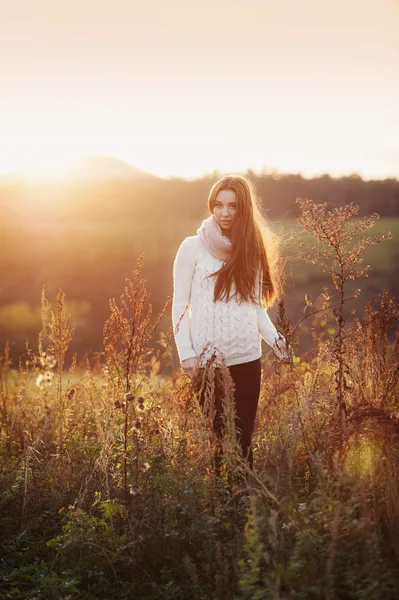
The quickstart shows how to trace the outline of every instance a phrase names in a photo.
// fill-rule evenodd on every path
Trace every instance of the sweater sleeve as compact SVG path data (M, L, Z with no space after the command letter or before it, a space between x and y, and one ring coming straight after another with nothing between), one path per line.
M280 358L288 358L289 356L287 350L285 337L280 333L277 330L270 318L267 311L262 304L261 291L261 272L258 277L256 289L257 291L257 305L256 303L257 319L259 332L262 337L272 348L276 355Z
M173 287L172 318L174 335L180 361L195 357L196 355L193 349L190 334L190 319L189 310L191 294L191 288L195 265L195 253L191 238L186 238L181 244L178 250L174 261L173 270Z

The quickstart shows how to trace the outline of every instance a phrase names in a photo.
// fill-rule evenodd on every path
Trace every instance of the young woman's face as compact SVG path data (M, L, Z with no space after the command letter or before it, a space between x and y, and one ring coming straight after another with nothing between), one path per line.
M223 234L227 234L231 230L236 213L237 207L237 201L235 192L232 190L221 190L217 194L213 211L213 214L217 222L222 229Z

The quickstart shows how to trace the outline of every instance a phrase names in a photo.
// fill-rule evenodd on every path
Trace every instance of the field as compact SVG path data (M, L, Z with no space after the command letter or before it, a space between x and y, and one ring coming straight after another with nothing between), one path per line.
M232 422L233 402L228 386L225 391L226 434L223 439L223 467L221 476L213 474L214 441L206 414L201 411L191 381L178 369L166 314L152 330L170 288L170 268L180 239L191 232L188 222L165 238L156 230L125 227L46 229L44 225L24 232L24 251L9 237L7 269L12 255L15 276L7 292L15 300L39 297L43 280L52 282L38 306L25 313L39 320L24 357L18 364L6 344L1 358L0 511L1 538L0 599L51 599L256 599L395 599L399 593L399 369L398 304L391 292L382 294L384 286L396 291L398 221L384 219L370 232L377 236L390 229L393 238L363 252L364 263L374 267L368 278L350 280L345 294L362 287L359 298L345 302L345 316L356 306L356 313L342 322L334 320L331 309L322 306L322 286L334 287L318 261L311 265L292 257L295 287L286 294L285 305L275 306L273 317L294 347L293 361L282 364L266 346L262 360L263 379L253 441L254 469L249 469L239 452ZM70 351L78 335L83 349L90 316L95 313L94 328L105 313L98 336L86 337L94 349L87 362ZM61 285L74 291L75 307L79 321L74 332L67 299L61 290L51 307L48 299ZM100 295L117 298L108 311L94 310ZM131 278L131 300L122 304L123 276ZM149 316L147 292L157 289L153 316ZM291 336L290 325L320 307ZM136 259L141 250L148 248L143 269ZM359 267L348 260L348 273ZM314 236L318 225L309 219ZM121 325L128 318L129 332ZM338 238L344 234L336 225Z
M0 283L0 339L11 341L11 354L15 360L24 353L26 336L33 342L37 337L41 327L40 298L43 285L50 300L54 302L60 288L66 293L66 307L77 327L70 353L77 352L79 359L103 350L102 327L109 314L108 298L122 294L125 278L133 275L138 256L144 251L144 273L154 309L159 312L167 296L172 296L172 264L178 247L184 237L194 235L201 221L178 219L170 228L162 221L149 219L137 221L110 221L106 223L91 223L73 221L62 223L43 222L27 225L0 224L0 271L2 275ZM350 308L362 314L366 301L375 299L386 287L397 300L399 296L399 218L381 218L368 234L378 236L390 229L393 238L366 250L363 256L364 264L370 264L372 268L370 275L349 286L351 292L356 286L362 289L361 297L352 301ZM305 294L315 303L322 287L331 284L327 274L298 258L298 246L289 239L290 231L299 229L296 221L286 219L271 223L277 231L284 234L284 254L288 259L285 268L286 281L285 300L288 315L294 323L303 315ZM311 350L312 342L308 327L309 319L303 326L301 341L303 351ZM166 332L172 324L169 312L161 324L161 330ZM275 319L277 310L274 305L270 310L271 319ZM173 352L173 366L177 366L177 354ZM345 317L352 320L349 305ZM161 370L167 369L163 362Z

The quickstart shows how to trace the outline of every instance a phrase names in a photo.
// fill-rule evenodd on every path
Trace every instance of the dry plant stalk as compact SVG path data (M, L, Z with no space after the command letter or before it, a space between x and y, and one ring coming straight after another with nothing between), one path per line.
M111 313L103 328L105 352L108 367L112 381L114 375L118 391L122 390L125 394L124 398L118 401L117 407L122 409L124 413L123 484L126 504L129 496L128 483L128 463L127 459L128 449L128 439L131 426L131 417L137 420L133 401L137 392L145 377L153 370L156 363L165 350L161 348L155 360L151 360L152 350L148 347L156 329L165 315L170 302L169 296L164 306L153 324L151 324L153 310L151 304L147 302L149 297L146 287L146 281L142 277L143 262L144 252L137 258L137 268L134 273L134 279L125 278L126 284L124 291L120 297L120 305L113 297L109 302ZM138 477L138 446L137 431L133 430L136 449L136 481Z
M399 418L398 402L399 384L399 306L388 294L388 290L384 289L376 301L377 306L374 308L371 301L367 302L364 313L363 322L355 317L347 343L350 358L352 395L351 412L370 407L381 409ZM392 331L396 331L393 344L389 342L387 334Z
M148 346L156 329L165 315L170 302L169 297L153 325L151 325L152 311L152 305L148 303L148 293L146 287L146 282L141 276L144 252L137 260L137 267L133 281L127 278L124 292L120 297L120 307L113 297L109 302L111 313L109 319L105 322L103 331L107 362L109 369L117 374L122 382L126 393L131 392L133 380L139 371L152 369L155 363L147 358L152 352Z
M338 294L338 304L332 309L337 326L332 348L334 358L336 362L335 375L335 385L338 413L338 428L339 432L338 449L342 448L345 431L347 409L345 397L348 388L348 366L345 356L344 328L345 322L343 315L344 304L352 299L357 298L361 290L357 288L351 296L346 296L346 289L348 280L354 280L363 276L367 277L371 269L370 264L360 269L356 266L363 261L362 254L369 248L379 243L385 239L391 239L392 235L390 231L379 236L365 236L364 233L374 225L380 218L377 213L355 222L354 217L359 213L359 206L352 203L348 205L335 207L331 210L327 210L327 203L316 204L312 200L305 198L297 198L296 202L300 205L301 214L297 220L299 225L313 237L315 242L311 245L300 238L299 234L294 233L298 246L305 248L304 252L300 251L299 256L308 263L321 267L322 271L330 273L333 284ZM330 307L324 302L321 310L325 311ZM326 302L330 298L325 289L324 297Z
M62 383L63 369L66 353L73 338L75 330L75 323L71 328L70 323L70 315L66 314L65 303L65 293L60 289L57 296L56 312L51 311L51 306L45 295L45 286L43 286L41 297L41 309L42 329L40 333L38 341L39 361L42 365L48 363L50 356L53 361L51 366L55 366L57 371L57 385L56 394L58 409L59 439L59 453L62 458L64 449L64 436L65 396ZM44 341L47 345L47 352L44 351L43 346Z
M216 396L216 369L213 358L211 357L204 368L198 369L195 372L192 381L192 386L199 399L203 398L202 410L208 424L208 432L210 436L210 444L213 450L212 457L214 472L219 472L221 459L221 450L220 441L215 431L215 419L217 415Z
M234 398L235 390L234 382L225 361L219 356L218 362L216 366L216 354L212 354L206 361L205 366L196 369L192 382L192 387L202 404L202 410L207 422L211 446L213 450L213 468L217 476L221 474L222 461L225 464L230 482L243 483L247 474L250 470L247 463L247 458L243 457L242 450L238 437L235 402ZM202 358L207 351L205 347L198 360L202 365Z
M4 350L4 352L0 353L0 392L1 396L0 413L2 414L2 418L7 433L6 437L8 437L9 421L8 408L7 403L9 396L9 375L11 366L10 353L10 346L7 340Z

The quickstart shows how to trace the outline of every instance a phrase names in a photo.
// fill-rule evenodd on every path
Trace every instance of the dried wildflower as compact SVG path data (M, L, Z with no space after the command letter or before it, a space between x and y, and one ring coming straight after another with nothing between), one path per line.
M140 404L143 404L144 402L144 398L143 396L139 396L138 399L137 399Z
M204 348L199 358L199 366L205 369L211 360L215 367L219 367L224 361L224 357L222 353L217 346L208 343Z
M343 308L345 303L358 297L361 289L356 289L352 296L346 296L347 282L363 276L367 277L371 269L370 265L360 268L356 266L363 261L362 254L368 249L386 239L393 239L390 230L378 237L364 235L367 230L373 227L380 217L377 213L363 219L357 220L353 219L358 215L359 206L352 203L345 206L336 206L328 211L327 202L318 204L307 198L297 198L296 201L300 206L301 213L297 220L298 224L302 226L304 231L310 233L313 237L313 241L310 245L301 238L302 233L295 235L298 246L305 249L298 254L307 263L317 265L325 272L329 273L338 296L338 302L331 306L337 326L332 348L335 364L334 368L336 396L338 407L339 450L342 449L347 412L348 373L349 369L345 346L345 322L343 314ZM307 313L296 326L311 313ZM322 310L326 309L327 305L323 303Z
M48 370L53 369L57 365L57 392L58 444L61 456L64 451L65 397L63 390L63 368L67 351L70 343L73 338L75 330L75 325L70 326L70 315L67 314L65 307L65 293L60 289L57 295L57 299L55 311L51 311L51 304L47 299L45 293L45 287L43 285L41 299L41 307L42 329L39 334L38 345L39 355ZM43 344L45 341L48 345L47 354L43 350Z
M311 246L297 235L297 245L304 248L307 252L300 252L299 256L311 264L318 264L323 271L331 274L336 289L340 291L342 284L348 279L353 279L363 276L367 276L371 268L369 264L359 270L354 266L362 261L361 255L364 251L385 239L391 239L393 234L389 231L379 236L363 236L366 230L370 229L380 217L377 213L358 221L352 219L359 213L359 206L352 203L348 205L335 207L331 211L327 211L327 203L316 204L310 199L297 198L296 202L300 204L301 214L297 220L304 230L312 234L315 239L315 244ZM342 268L337 269L337 263Z
M135 424L135 428L138 429L142 428L141 427L141 422L140 420L136 420Z
M39 374L36 379L36 385L41 389L45 388L50 386L54 380L54 374L50 371L46 371L44 372Z
M399 370L399 335L398 331L399 317L399 306L394 299L389 297L388 290L384 289L383 293L374 301L375 305L370 301L366 303L363 320L356 317L345 341L348 360L350 367L350 378L348 382L352 389L350 410L356 412L362 406L370 406L383 409L388 412L395 411L397 406L399 380L397 375ZM394 342L391 347L388 336L390 332L396 332Z
M114 408L124 408L126 405L126 403L122 401L118 400L117 399L114 403Z
M39 355L39 361L40 365L43 369L48 370L52 369L56 366L57 362L54 355L51 354L44 351L41 351Z
M131 392L127 392L125 395L125 400L128 401L132 401L134 398L134 394Z
M133 280L125 278L126 285L118 302L115 297L109 300L110 316L103 328L105 355L109 371L118 378L119 383L123 385L125 390L132 389L133 393L137 392L144 378L150 374L154 365L149 358L153 351L148 347L155 332L166 313L171 300L169 296L163 308L154 320L153 308L149 301L149 294L146 287L146 281L142 276L144 253L138 258ZM125 500L128 500L128 432L131 428L130 420L132 416L132 411L124 410L124 434L122 468L123 486L125 493ZM166 353L163 347L157 354L157 358ZM136 420L135 429L141 428L141 423ZM130 397L125 400L130 402Z

